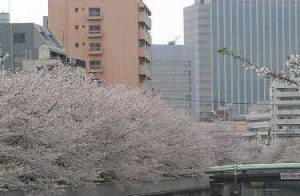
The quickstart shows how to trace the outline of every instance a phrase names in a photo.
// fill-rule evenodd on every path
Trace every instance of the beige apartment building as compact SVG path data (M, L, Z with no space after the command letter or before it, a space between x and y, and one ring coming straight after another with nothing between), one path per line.
M48 22L49 28L60 42L66 49L67 55L80 58L86 61L88 71L93 77L103 79L104 83L115 85L115 84L124 83L133 87L143 87L150 77L150 73L148 70L148 65L151 61L151 54L150 50L151 42L151 36L149 32L151 28L151 12L142 0L49 0L49 17Z

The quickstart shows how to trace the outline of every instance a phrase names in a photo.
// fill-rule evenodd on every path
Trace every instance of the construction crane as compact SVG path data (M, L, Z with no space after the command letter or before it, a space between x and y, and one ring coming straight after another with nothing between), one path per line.
M174 39L168 42L168 45L176 45L176 43L180 38L180 36L176 36Z

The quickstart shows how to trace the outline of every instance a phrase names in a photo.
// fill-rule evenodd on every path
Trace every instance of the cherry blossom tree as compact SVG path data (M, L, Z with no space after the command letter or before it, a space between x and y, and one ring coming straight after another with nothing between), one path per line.
M256 163L255 158L262 156L263 146L254 141L247 140L243 133L238 131L234 131L231 126L225 124L219 123L220 124L214 123L216 124L205 125L211 128L210 135L212 145L211 146L214 156L213 160L215 165L237 164L248 163Z
M40 69L35 73L7 73L0 72L0 78L4 78L0 83L0 189L41 190L55 190L65 187L75 187L107 182L116 182L127 184L143 181L152 181L185 177L206 177L204 172L208 166L232 163L242 163L251 161L252 153L248 150L253 147L242 138L233 133L228 125L203 123L196 122L182 111L170 108L161 99L140 89L130 88L123 85L114 86L105 86L79 76L77 72L69 68L60 67L52 69Z
M300 161L300 152L299 154L300 147L299 140L297 139L290 139L287 141L281 142L271 146L264 148L263 153L260 158L260 162L263 163L287 163L291 162L295 163Z
M148 94L139 89L130 88L123 85L114 87L100 85L86 78L79 77L77 73L67 68L56 68L49 71L43 69L36 73L0 73L4 78L0 83L0 189L51 190L67 186L74 187L91 184L115 181L123 183L151 180L171 179L186 176L194 176L201 177L206 167L214 164L214 158L211 146L213 145L208 132L216 128L195 122L181 111L169 108L159 97Z
M276 80L280 82L285 82L289 84L294 84L298 86L300 85L298 81L285 75L285 73L280 71L273 71L273 70L269 68L264 66L260 66L234 53L234 51L226 48L220 48L218 52L219 54L231 56L232 58L237 59L244 63L243 65L245 69L254 69L259 76L266 79ZM300 60L299 55L293 55L289 56L286 62L286 64L289 68L296 69L298 70L300 66Z

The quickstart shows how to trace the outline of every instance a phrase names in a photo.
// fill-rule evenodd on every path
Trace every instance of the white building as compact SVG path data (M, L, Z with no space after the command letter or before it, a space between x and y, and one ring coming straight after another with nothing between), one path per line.
M249 107L249 114L245 116L247 124L247 131L246 136L249 138L254 139L260 142L260 143L269 144L270 140L271 130L271 115L270 108L271 110L270 102L260 102L256 104Z
M272 135L274 136L287 138L292 137L299 137L300 135L300 88L293 84L282 83L274 81L272 84L270 89L271 101L272 130ZM300 81L299 75L291 74L292 79Z

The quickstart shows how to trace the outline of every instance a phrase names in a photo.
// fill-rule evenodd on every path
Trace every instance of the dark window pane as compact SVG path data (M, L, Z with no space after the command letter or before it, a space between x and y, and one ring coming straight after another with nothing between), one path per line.
M25 33L15 33L14 36L14 43L25 43Z
M101 61L99 60L95 61L90 61L90 69L100 69L101 67Z
M101 44L99 43L90 43L90 51L101 51Z
M89 26L89 33L94 34L99 34L101 30L101 29L100 25L93 25Z
M101 15L100 12L100 8L89 8L89 16L100 16Z

